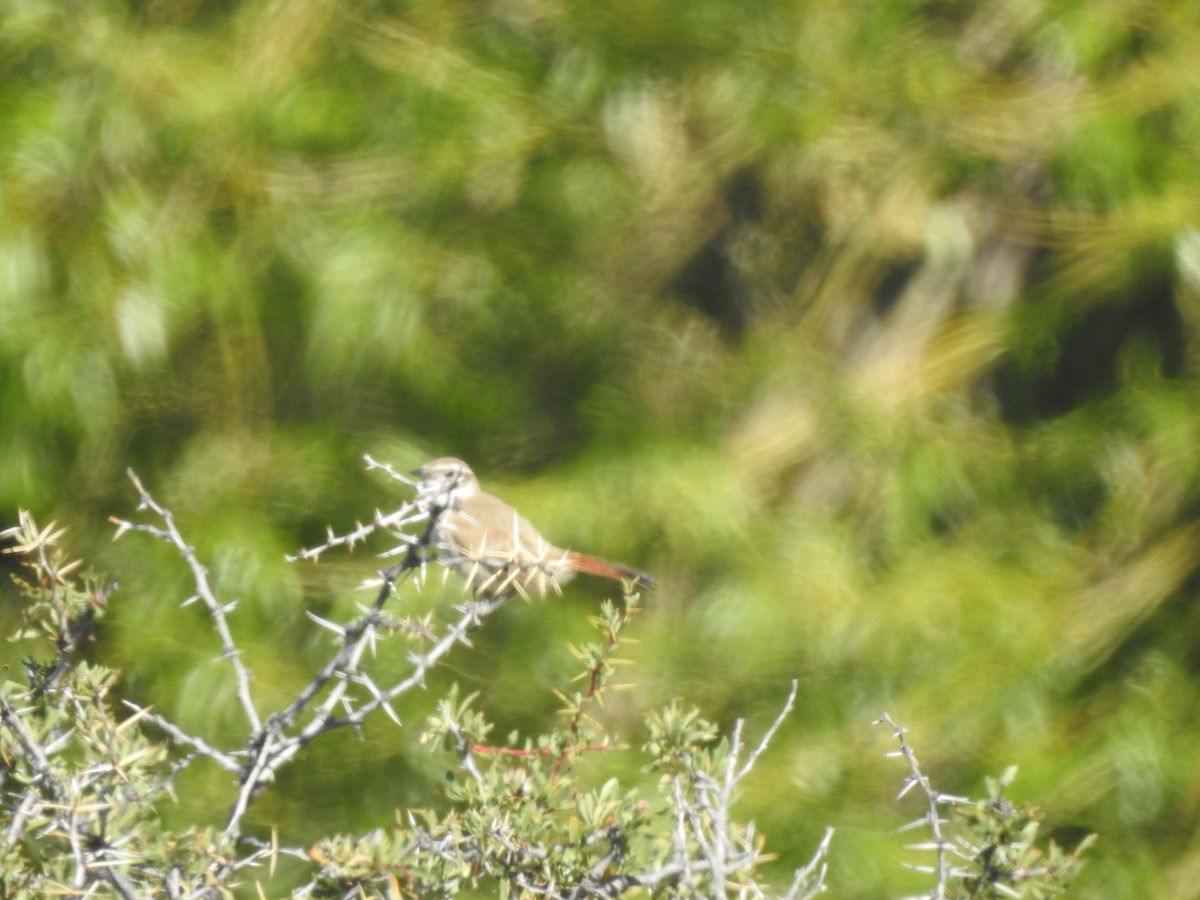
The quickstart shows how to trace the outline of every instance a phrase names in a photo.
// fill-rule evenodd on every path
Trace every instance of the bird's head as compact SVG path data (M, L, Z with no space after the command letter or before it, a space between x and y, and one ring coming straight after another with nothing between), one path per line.
M446 508L459 506L462 501L475 494L479 488L477 479L467 464L458 459L450 457L441 457L429 461L412 472L421 479L417 486L417 500Z

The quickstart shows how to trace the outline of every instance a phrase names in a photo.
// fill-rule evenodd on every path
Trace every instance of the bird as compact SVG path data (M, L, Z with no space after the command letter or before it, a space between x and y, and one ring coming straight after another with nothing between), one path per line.
M465 579L477 597L496 598L515 591L527 599L532 592L544 598L550 591L561 594L561 586L579 572L643 588L653 588L655 579L638 569L552 545L512 506L481 488L477 478L467 464L453 457L439 457L428 462L411 472L420 479L416 484L416 503L430 515L429 539L441 563Z

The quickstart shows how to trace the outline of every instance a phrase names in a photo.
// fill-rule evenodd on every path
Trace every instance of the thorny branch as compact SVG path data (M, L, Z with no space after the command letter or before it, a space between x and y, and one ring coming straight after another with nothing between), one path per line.
M943 834L943 827L948 821L941 816L939 807L969 802L967 798L940 793L933 788L929 779L921 770L916 756L906 739L907 730L896 724L885 711L875 723L889 726L899 745L898 749L886 753L887 757L902 757L909 766L910 773L905 779L896 799L906 796L914 787L919 787L925 799L925 813L919 818L901 827L901 832L927 826L933 837L932 841L909 845L912 850L934 850L936 857L936 867L912 866L917 870L930 872L936 875L936 884L927 896L932 900L945 900L954 869L951 863L951 855L961 855Z
M239 775L238 795L231 807L225 829L226 837L237 839L249 806L275 778L277 772L319 735L340 727L361 725L369 715L381 708L398 724L399 720L390 702L415 688L423 687L428 672L458 644L469 644L469 632L505 602L505 598L465 601L457 606L459 617L439 632L406 620L394 620L384 615L383 608L401 578L424 569L435 548L431 546L441 508L410 502L389 514L378 513L371 525L358 524L348 536L329 535L323 545L303 550L290 559L317 560L324 550L337 546L352 547L376 531L385 530L401 542L389 555L403 554L403 560L381 573L376 599L360 618L341 626L310 614L313 620L336 635L337 649L287 706L261 720L252 696L252 677L230 630L228 616L237 604L220 602L208 579L208 572L174 523L172 513L156 501L133 472L128 473L140 497L139 510L150 510L161 524L112 520L117 526L116 538L131 530L145 532L176 547L191 570L197 593L186 602L199 598L209 612L222 646L222 656L232 665L238 698L250 727L250 736L243 748L222 749L137 706L130 704L179 744ZM360 667L364 655L379 639L397 631L433 641L423 653L410 652L411 672L393 685L380 685ZM368 457L368 466L386 471L392 478L411 484L405 477ZM426 523L419 535L404 533L400 528L422 521Z
M1013 765L996 779L987 778L987 799L973 800L936 791L918 764L917 758L906 738L906 730L884 713L875 723L889 726L900 747L886 755L905 758L909 771L899 796L919 786L927 808L922 816L898 830L929 829L933 840L909 845L909 849L936 852L935 866L908 864L910 869L937 876L933 889L919 896L925 900L943 900L948 897L1055 897L1065 892L1081 866L1081 857L1096 840L1095 834L1086 836L1069 852L1051 839L1042 847L1038 839L1041 815L1036 808L1012 803L1003 794L1017 774ZM940 816L939 807L952 807L953 817L948 820ZM948 838L946 825L953 822L953 839Z
M118 526L114 541L129 529L144 531L174 546L179 552L191 571L198 594L184 602L199 598L207 608L222 644L222 657L230 661L236 680L236 694L251 729L258 731L262 726L250 693L250 673L242 661L229 628L226 614L236 608L236 602L226 605L219 603L209 583L207 570L197 557L194 548L187 543L175 525L172 513L155 501L132 470L126 472L140 495L138 511L149 509L162 521L161 527L143 523L132 523L114 517L109 520Z
M674 849L671 871L686 882L698 872L709 871L714 886L712 897L725 897L724 885L736 875L753 869L762 859L756 848L756 833L752 822L737 836L729 817L738 786L750 773L793 708L798 691L798 682L793 680L789 694L782 709L756 745L747 753L743 739L744 719L735 722L728 749L718 779L701 772L671 775L671 797L675 808ZM824 890L825 857L834 832L830 827L826 832L812 860L795 874L786 898L809 898ZM753 885L739 890L739 896L766 896ZM692 842L700 849L698 855L690 850Z

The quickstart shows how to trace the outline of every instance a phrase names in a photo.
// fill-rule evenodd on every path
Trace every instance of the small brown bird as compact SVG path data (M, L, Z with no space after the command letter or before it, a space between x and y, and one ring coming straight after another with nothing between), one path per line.
M580 572L648 588L656 584L648 574L627 566L553 546L515 508L482 489L470 468L458 459L447 457L434 459L414 471L421 480L417 486L417 501L436 517L433 538L441 562L468 581L476 596L495 597L514 591L527 598L531 591L543 597L551 590L561 594L561 585Z

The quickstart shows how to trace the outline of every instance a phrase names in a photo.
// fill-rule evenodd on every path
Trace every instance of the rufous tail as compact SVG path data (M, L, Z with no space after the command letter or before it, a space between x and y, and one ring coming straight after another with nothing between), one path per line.
M601 558L568 551L565 562L567 567L578 572L619 581L629 581L643 588L655 588L655 580L648 574L628 566L611 562Z

